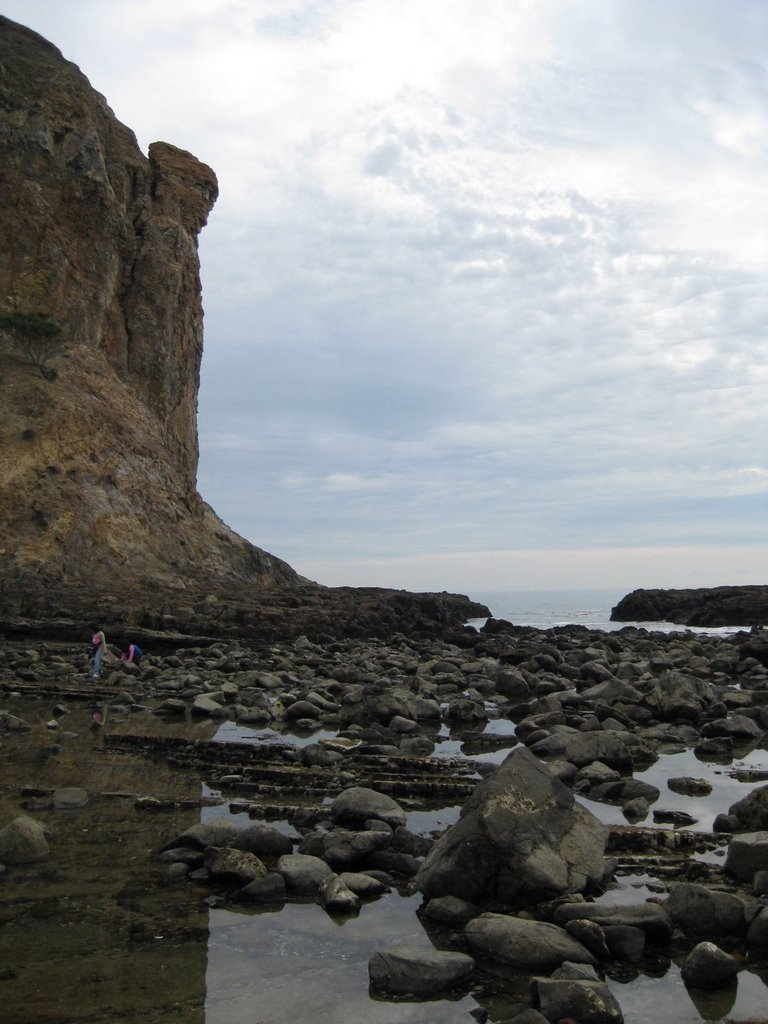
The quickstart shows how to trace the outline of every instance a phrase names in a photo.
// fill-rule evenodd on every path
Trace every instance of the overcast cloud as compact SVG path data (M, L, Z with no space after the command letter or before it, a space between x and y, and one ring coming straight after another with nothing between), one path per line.
M42 33L78 64L145 148L158 138L189 150L216 170L222 194L201 237L205 338L199 416L201 493L234 529L321 583L457 590L583 586L681 586L768 582L766 271L768 260L768 5L762 0L196 0L7 0L2 12Z

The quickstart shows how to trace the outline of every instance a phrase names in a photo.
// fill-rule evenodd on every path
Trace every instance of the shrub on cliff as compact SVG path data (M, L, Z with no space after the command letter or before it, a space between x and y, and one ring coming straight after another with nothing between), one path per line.
M40 372L45 379L52 380L56 378L56 371L49 366L49 362L61 349L63 344L62 329L57 323L38 314L13 313L0 314L0 330L10 337L14 345Z

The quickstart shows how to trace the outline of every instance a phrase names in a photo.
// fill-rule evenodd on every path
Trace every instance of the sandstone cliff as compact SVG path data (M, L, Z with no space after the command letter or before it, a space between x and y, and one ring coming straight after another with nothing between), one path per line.
M200 630L260 626L264 632L297 631L312 623L330 630L369 629L372 621L399 629L409 621L452 623L471 613L470 603L443 595L431 600L384 592L329 591L299 577L288 564L245 541L223 524L197 492L197 397L204 335L197 239L219 192L214 172L187 152L158 141L143 156L131 131L121 123L77 67L37 34L0 16L0 522L0 620L26 615L39 618L98 617L103 621ZM43 358L33 359L10 324L14 316L58 330Z
M296 579L288 565L247 544L219 521L197 494L197 397L202 349L202 321L197 238L219 191L213 171L186 152L158 142L143 156L132 132L120 123L78 69L37 34L0 18L0 165L3 174L0 219L0 313L15 312L44 318L61 326L60 351L50 359L51 375L40 374L5 331L0 352L3 398L0 420L0 511L5 527L0 556L5 577L15 571L56 580L181 582L188 576L235 577L264 585Z

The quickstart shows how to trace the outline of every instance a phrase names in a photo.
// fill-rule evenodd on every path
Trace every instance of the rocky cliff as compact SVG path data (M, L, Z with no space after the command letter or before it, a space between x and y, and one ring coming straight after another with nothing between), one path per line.
M305 600L317 611L321 588L302 579L284 562L235 535L197 494L197 396L204 335L197 239L218 194L215 172L190 154L161 141L150 146L147 157L78 68L35 33L0 16L0 513L0 614L59 616L106 609L129 623L141 616L155 624L178 620L179 595L184 593L184 621L210 626L211 619L247 621L254 603L277 622ZM263 594L282 591L265 612ZM340 605L355 605L346 591Z
M620 622L643 621L665 621L683 625L703 627L768 625L768 586L724 586L712 588L653 590L638 589L625 596L611 611L611 620Z

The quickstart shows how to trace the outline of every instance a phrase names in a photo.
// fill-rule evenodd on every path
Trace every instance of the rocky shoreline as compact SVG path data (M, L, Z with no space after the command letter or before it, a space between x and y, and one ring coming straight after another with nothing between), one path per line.
M387 892L423 894L418 916L428 941L380 949L369 961L370 985L379 998L438 998L482 984L487 990L498 971L530 975L529 1003L508 1021L621 1021L624 1015L604 979L641 963L681 961L686 986L728 986L745 965L768 967L768 788L765 771L756 773L743 799L719 807L711 820L665 807L673 793L686 793L690 806L710 795L711 783L694 776L668 779L667 793L637 777L660 757L689 749L702 764L728 765L749 750L765 750L768 725L768 638L755 631L727 637L657 633L631 628L608 634L576 627L539 631L490 619L483 630L451 627L441 635L249 643L234 639L148 652L141 670L113 663L103 680L89 680L84 655L55 642L31 649L8 641L0 659L0 728L8 735L27 726L14 713L14 702L31 698L53 706L48 728L53 738L66 727L66 710L76 704L108 705L111 724L103 727L106 748L196 774L221 796L222 817L164 837L155 852L165 885L201 886L209 906L279 906L310 899L333 915L365 915L367 903ZM10 794L20 814L0 827L0 861L8 865L6 887L23 883L25 859L12 852L25 844L55 864L56 855L35 815L63 796L52 792ZM263 735L233 742L169 737L165 724L179 720L227 724ZM651 899L635 904L609 902L618 874L641 870L654 879ZM458 821L440 832L411 829L407 818L422 807L463 805ZM475 732L477 756L441 756L447 730ZM149 814L173 800L150 793L134 794L134 807ZM284 726L303 731L309 741L298 747L279 739ZM595 807L611 808L622 820L606 827L594 814ZM514 750L498 765L484 757L495 745ZM507 734L484 734L487 722L508 723ZM230 816L245 814L254 823L245 827ZM157 725L132 728L142 715Z

